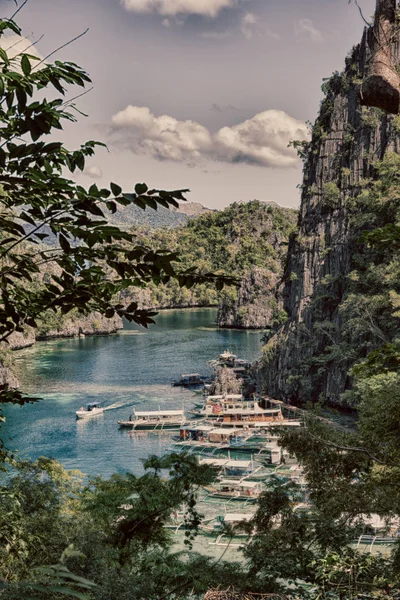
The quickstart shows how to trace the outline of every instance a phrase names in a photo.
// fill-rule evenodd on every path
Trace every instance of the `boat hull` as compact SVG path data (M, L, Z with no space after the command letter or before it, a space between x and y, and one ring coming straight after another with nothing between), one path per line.
M231 493L227 492L223 492L218 490L214 490L211 488L203 488L207 494L211 498L222 499L232 501L254 502L257 502L259 495L247 495L243 494L235 495Z
M171 422L167 423L137 423L134 421L118 421L118 426L125 428L129 428L133 430L142 430L154 431L175 430L179 430L184 423L180 422L172 423Z
M79 419L85 419L93 417L101 414L104 412L104 408L100 408L102 409L95 409L91 411L76 411L76 418Z

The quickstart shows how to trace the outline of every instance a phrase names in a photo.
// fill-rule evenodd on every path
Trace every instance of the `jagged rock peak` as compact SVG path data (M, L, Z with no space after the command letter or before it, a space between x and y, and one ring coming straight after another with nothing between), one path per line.
M390 113L398 114L400 101L400 77L397 69L398 57L398 46L397 42L399 23L396 0L377 0L376 9L372 31L371 53L367 75L362 84L360 92L360 98L361 104L382 109Z

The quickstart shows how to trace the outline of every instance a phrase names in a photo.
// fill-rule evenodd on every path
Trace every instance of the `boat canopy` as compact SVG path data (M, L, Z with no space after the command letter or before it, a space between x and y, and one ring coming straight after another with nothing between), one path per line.
M93 408L99 406L100 406L100 402L90 402L92 403L87 403L87 408Z
M251 489L260 487L260 482L252 481L241 481L224 479L220 481L221 486L231 486L238 487L247 488Z
M211 430L210 433L220 435L235 435L239 432L242 436L243 431L239 428L212 428L212 432Z
M164 411L160 410L158 411L142 411L140 412L134 411L135 416L140 417L167 416L175 416L184 417L184 411L182 410L168 410Z
M223 359L236 358L236 355L231 353L229 350L225 350L221 355L220 353L220 358Z
M280 408L274 409L265 409L261 408L258 404L255 404L254 407L242 407L228 408L223 411L223 414L232 414L237 415L235 414L251 415L253 414L271 416L275 414L281 414Z
M195 377L200 378L200 374L198 373L191 373L187 374L181 374L181 378L193 378Z
M229 523L230 522L248 521L252 519L254 516L254 514L248 513L229 513L224 516L224 521Z
M203 465L211 465L217 467L221 467L226 466L229 461L228 459L207 458L206 458L205 458L201 460L200 464Z
M230 468L250 468L252 465L252 461L240 460L228 460L226 466Z

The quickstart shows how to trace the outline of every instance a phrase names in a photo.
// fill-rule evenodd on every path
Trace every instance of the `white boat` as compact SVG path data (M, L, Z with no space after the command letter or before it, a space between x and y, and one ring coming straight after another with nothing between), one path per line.
M75 414L76 414L77 419L82 419L95 416L103 413L105 409L103 408L99 402L91 402L86 405L86 408L81 407Z
M211 423L213 422L218 423L218 427L251 428L264 428L277 425L281 425L300 426L300 420L291 420L285 419L282 413L281 406L269 400L269 408L262 408L257 400L245 400L239 395L232 395L228 396L209 396L202 408L190 411L193 415L204 418Z
M261 482L257 481L221 479L212 485L203 488L209 497L220 499L251 502L256 502L263 491L263 486Z
M147 411L133 411L128 420L119 420L118 423L121 427L127 427L136 430L160 430L173 429L178 430L186 423L186 418L183 410L169 410Z
M208 465L214 467L219 470L221 474L224 478L235 479L242 479L245 477L253 476L257 472L263 469L262 465L254 462L253 460L244 460L225 458L216 458L202 458L198 461L200 465Z

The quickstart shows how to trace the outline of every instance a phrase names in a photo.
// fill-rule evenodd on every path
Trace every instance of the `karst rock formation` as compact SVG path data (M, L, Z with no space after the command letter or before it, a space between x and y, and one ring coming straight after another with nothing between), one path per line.
M344 71L333 75L325 85L326 95L314 126L311 143L303 147L304 177L297 235L291 236L282 290L288 320L265 345L263 358L256 368L259 389L271 396L295 403L324 399L334 404L340 403L343 393L353 385L347 373L357 357L357 342L348 327L344 334L342 307L349 289L348 276L354 269L354 248L357 243L352 228L354 208L349 200L359 194L365 181L376 176L375 164L390 153L398 153L400 146L400 132L398 112L399 96L399 79L398 75L400 39L397 2L393 0L378 0L374 25L365 28L362 40L347 57Z

